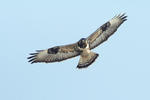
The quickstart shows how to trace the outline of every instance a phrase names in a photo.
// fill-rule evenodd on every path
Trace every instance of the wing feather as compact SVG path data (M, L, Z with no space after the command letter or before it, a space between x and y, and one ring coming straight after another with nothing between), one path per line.
M69 44L71 45L59 46L53 47L46 50L39 50L35 53L34 53L29 54L32 56L28 57L30 63L31 61L31 65L33 63L42 62L48 63L53 62L57 62L65 60L79 55L79 52L76 51L76 44Z
M123 22L127 20L127 18L126 20L127 16L125 16L125 12L124 14L119 14L119 15L114 17L110 20L97 29L96 31L87 38L90 44L90 49L92 49L96 47L105 41L116 31L117 31L117 29Z

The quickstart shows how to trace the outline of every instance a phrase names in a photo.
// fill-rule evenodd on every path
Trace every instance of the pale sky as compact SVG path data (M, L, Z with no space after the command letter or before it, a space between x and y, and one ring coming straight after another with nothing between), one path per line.
M73 1L69 0L52 0L0 0L0 30L1 38L0 36L1 53L0 60L1 58L0 69L0 100L150 100L150 30L149 32L150 24L150 0L103 0L77 0ZM125 11L128 17L126 22L121 25L117 32L113 35L103 44L93 50L95 52L99 53L100 56L97 59L92 65L85 69L80 70L76 68L79 58L78 57L58 63L51 63L47 64L43 63L39 64L29 64L27 58L31 52L35 52L35 50L44 49L59 45L63 45L77 42L80 38L87 37L100 26L109 20L114 16Z

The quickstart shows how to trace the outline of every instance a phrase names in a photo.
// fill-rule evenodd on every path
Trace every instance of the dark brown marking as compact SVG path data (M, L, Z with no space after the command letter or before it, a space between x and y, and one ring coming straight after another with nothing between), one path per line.
M60 47L58 46L54 47L48 49L48 54L55 54L59 51Z
M110 22L108 22L104 24L101 26L102 31L106 31L109 27L110 26Z

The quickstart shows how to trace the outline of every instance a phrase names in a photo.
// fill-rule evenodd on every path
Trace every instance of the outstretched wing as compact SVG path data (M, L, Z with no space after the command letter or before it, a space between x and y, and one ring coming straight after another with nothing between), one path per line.
M107 40L117 29L123 22L127 20L125 14L121 14L119 15L114 17L110 20L104 24L99 28L92 34L87 38L90 44L90 49L92 49L96 47L100 44Z
M48 63L53 62L57 62L71 58L80 55L78 54L80 53L75 50L76 46L76 44L72 44L70 45L62 46L58 46L50 48L46 50L37 50L37 53L33 53L29 54L32 56L28 57L29 61L29 63L30 61L32 65L32 63L43 62Z

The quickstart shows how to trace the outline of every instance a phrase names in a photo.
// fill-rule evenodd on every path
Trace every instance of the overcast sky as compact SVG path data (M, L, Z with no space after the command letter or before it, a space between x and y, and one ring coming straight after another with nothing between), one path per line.
M0 57L1 62L0 65L0 100L150 100L150 24L150 0L81 0L61 0L63 1L54 0L0 0L0 46L1 50ZM35 52L35 50L44 49L59 45L63 45L77 42L80 38L87 37L100 26L113 17L121 12L125 12L128 17L127 21L121 25L117 32L113 35L104 43L92 51L99 53L99 57L92 65L85 69L80 70L76 68L79 60L79 57L74 58L63 62L46 64L45 63L37 64L31 64L27 62L27 58L31 52Z

